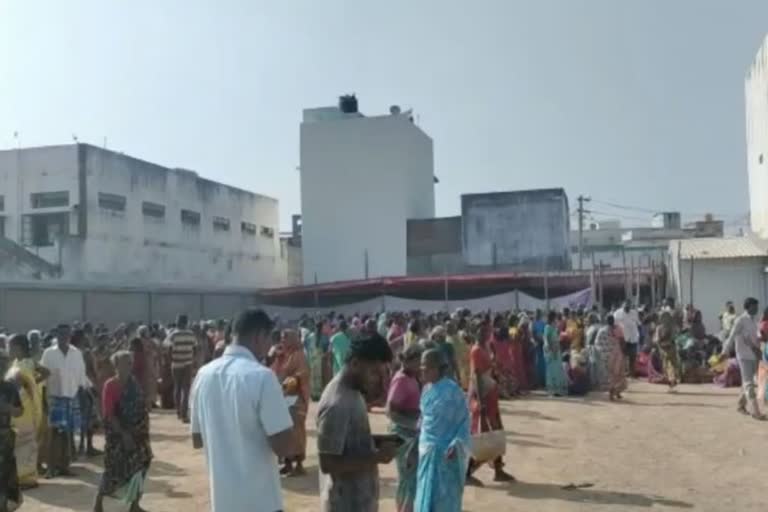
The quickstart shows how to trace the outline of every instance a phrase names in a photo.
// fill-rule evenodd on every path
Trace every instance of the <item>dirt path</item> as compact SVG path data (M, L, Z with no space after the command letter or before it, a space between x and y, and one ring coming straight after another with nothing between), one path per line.
M463 507L467 511L510 511L565 512L595 510L610 512L639 511L750 511L765 510L767 500L764 488L768 459L765 454L768 426L735 413L736 390L723 390L707 385L682 387L677 395L668 395L663 387L633 382L624 403L608 403L601 394L584 399L551 399L538 394L502 405L508 440L507 468L521 481L511 485L496 485L491 482L491 469L481 469L477 475L489 485L483 489L467 488ZM202 454L192 450L188 435L172 414L153 415L153 447L156 457L150 475L144 506L151 512L205 511L208 503L207 478ZM100 470L97 465L77 464L78 479L46 481L39 489L28 493L23 511L89 511ZM308 477L283 480L286 512L318 511L315 434L310 421ZM394 511L392 498L396 481L394 465L383 467L381 512ZM387 423L382 413L371 414L373 430L384 432ZM590 488L568 490L568 484L593 484ZM107 504L107 511L125 510L113 501Z

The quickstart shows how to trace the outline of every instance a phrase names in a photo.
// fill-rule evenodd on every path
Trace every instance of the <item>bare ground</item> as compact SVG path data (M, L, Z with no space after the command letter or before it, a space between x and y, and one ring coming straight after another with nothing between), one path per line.
M497 485L491 482L492 471L485 467L477 475L488 484L484 489L466 488L464 503L465 511L552 511L565 512L589 510L619 511L762 511L768 503L764 489L768 458L765 454L768 426L735 413L736 389L722 390L708 385L682 386L678 395L667 394L664 387L634 381L623 403L609 403L603 394L592 394L586 399L551 399L539 394L502 404L508 441L507 467L520 481L514 484ZM155 454L143 506L151 512L177 512L181 510L208 510L207 478L202 454L192 450L188 434L171 413L153 414L153 447ZM77 479L44 481L39 489L27 493L23 511L89 511L101 468L94 463L76 463ZM318 511L317 470L313 424L310 418L308 477L283 480L286 512ZM394 511L393 496L396 477L393 464L382 468L381 512ZM384 432L387 420L380 412L370 415L374 431ZM108 511L126 509L115 502L106 503ZM567 488L571 485L593 485L586 488Z

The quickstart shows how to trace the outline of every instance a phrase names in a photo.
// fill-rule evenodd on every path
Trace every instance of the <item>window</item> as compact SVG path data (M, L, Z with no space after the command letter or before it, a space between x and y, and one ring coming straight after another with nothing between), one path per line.
M165 206L160 204L145 201L142 204L142 210L143 216L156 219L164 219L165 215Z
M257 229L257 228L255 224L243 221L242 223L241 221L241 231L244 235L255 236Z
M222 231L226 232L230 231L230 222L228 218L213 216L213 230L216 232L222 232Z
M0 195L0 212L4 211L4 196L2 195Z
M100 192L98 195L98 203L100 208L116 212L125 212L126 208L126 197L114 194Z
M31 193L31 204L32 208L44 208L65 207L69 206L69 191L60 191L56 192Z
M53 214L42 214L24 215L22 218L22 241L23 245L37 247L52 246L60 236L68 234L68 227L69 217L68 213L55 213Z
M263 226L262 226L260 232L261 236L269 238L274 238L274 229L269 227Z
M200 213L189 210L181 209L181 221L184 226L187 226L199 228L201 219Z

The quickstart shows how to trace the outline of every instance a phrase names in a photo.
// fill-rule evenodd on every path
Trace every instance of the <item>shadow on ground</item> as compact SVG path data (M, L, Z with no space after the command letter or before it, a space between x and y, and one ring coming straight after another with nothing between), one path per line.
M693 504L682 501L669 499L659 496L590 489L565 488L561 484L525 482L520 481L509 486L499 487L486 487L490 489L501 490L505 491L511 496L522 499L539 500L557 500L598 505L631 506L648 508L656 506L662 506L687 509L693 508Z

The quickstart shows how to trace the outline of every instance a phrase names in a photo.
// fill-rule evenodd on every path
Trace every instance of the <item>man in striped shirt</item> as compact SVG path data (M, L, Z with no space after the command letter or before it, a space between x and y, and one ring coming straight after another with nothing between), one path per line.
M176 329L169 334L165 344L171 348L171 366L174 385L174 400L178 418L185 423L189 423L188 404L195 353L197 346L197 338L193 332L188 329L188 315L178 315Z

